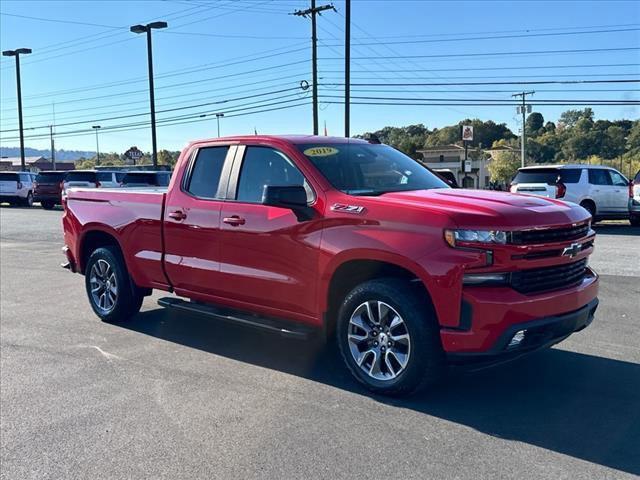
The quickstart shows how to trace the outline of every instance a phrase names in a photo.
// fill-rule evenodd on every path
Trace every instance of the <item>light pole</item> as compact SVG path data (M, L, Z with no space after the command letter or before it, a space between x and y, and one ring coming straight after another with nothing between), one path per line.
M28 48L18 48L20 49L3 51L2 56L15 56L16 60L16 72L17 94L18 115L19 121L20 146L21 164L21 170L26 171L25 155L24 148L23 120L22 111L21 85L20 64L19 58L20 54L28 54L32 53L32 50Z
M147 39L148 66L149 78L150 104L151 121L152 141L152 161L155 169L157 166L157 153L156 130L155 105L154 94L153 69L152 48L152 42L151 33L152 29L160 29L165 28L169 25L165 22L160 21L156 22L153 22L146 25L135 25L130 27L130 31L134 33L146 33Z
M99 147L98 130L102 127L99 125L95 125L91 127L95 130L96 136L96 166L99 165L99 159L100 161L99 154Z
M220 118L223 117L224 117L224 113L216 113L217 125L217 133L218 139L220 136Z

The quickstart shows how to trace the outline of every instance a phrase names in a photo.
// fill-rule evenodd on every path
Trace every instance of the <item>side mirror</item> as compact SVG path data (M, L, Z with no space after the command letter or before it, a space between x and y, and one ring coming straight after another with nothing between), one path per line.
M310 220L313 216L314 211L307 203L307 193L303 186L287 186L265 185L263 191L262 204L264 205L291 209L294 213L299 221Z

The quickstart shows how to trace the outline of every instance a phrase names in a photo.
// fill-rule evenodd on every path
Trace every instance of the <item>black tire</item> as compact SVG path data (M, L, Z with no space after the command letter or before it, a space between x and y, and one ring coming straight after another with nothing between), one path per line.
M442 377L446 370L445 356L441 345L438 325L433 310L425 296L405 280L393 278L385 278L368 281L359 285L346 296L339 311L337 323L336 338L342 357L348 368L357 381L374 393L398 396L403 395L432 386ZM354 325L350 323L352 316L367 302L382 302L393 309L401 318L403 322L402 331L409 335L410 347L405 367L399 370L395 378L377 379L365 371L368 362L363 362L364 367L359 366L352 352L353 343L349 339L349 334ZM385 369L389 372L388 364L379 366ZM387 333L386 339L396 339ZM386 360L387 354L378 351ZM377 338L382 338L382 328L380 331ZM374 347L367 345L362 350ZM389 342L389 351L393 348ZM371 363L377 359L377 354Z
M633 226L640 226L640 216L636 215L631 215L630 218L630 224Z
M27 207L32 207L33 205L33 195L30 191L27 196L23 201L23 205Z
M592 222L596 222L596 208L595 204L591 201L584 201L580 203L580 206L584 208L589 212L592 217Z
M109 323L123 323L139 312L144 298L143 292L133 282L129 275L120 250L114 246L107 246L96 249L90 256L85 269L85 285L89 302L93 310L100 319ZM95 293L104 292L110 299L96 300L92 291L95 287L94 279L99 276L93 275L95 265L98 272L106 264L110 267L109 274L109 285L102 281L103 289ZM116 293L114 301L106 292L111 289L111 282L115 279ZM110 302L104 304L105 309L98 303L102 302Z
M46 201L42 201L41 204L42 208L46 210L51 210L55 207L55 203L54 202Z

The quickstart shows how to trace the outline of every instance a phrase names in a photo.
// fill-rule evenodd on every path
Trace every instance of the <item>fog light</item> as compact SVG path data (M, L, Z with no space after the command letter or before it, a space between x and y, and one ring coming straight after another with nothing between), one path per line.
M524 339L525 338L526 330L521 330L517 332L516 332L509 343L507 347L508 348L519 346Z

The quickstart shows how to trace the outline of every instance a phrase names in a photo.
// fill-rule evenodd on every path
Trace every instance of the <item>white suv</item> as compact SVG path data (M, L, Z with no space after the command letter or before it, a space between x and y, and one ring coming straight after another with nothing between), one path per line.
M0 172L0 202L7 202L12 205L16 204L20 204L31 207L33 203L33 198L35 174L30 172Z
M521 168L512 180L510 189L511 193L524 193L559 199L581 205L590 212L594 220L609 219L629 219L628 201L629 197L629 180L615 169L603 166L581 165L561 165L559 166L536 166Z

